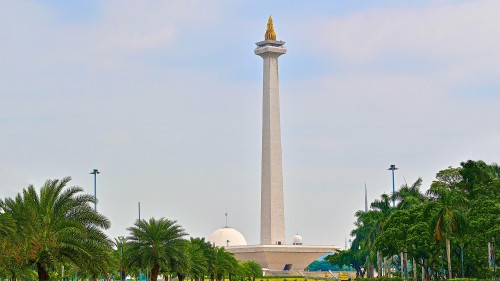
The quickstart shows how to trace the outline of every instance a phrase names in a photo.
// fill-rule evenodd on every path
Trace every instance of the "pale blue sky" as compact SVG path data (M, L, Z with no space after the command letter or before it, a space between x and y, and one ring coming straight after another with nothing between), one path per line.
M1 1L0 26L0 197L13 196L30 183L40 186L45 179L73 176L73 183L93 192L91 169L97 168L102 171L98 179L99 209L112 220L111 236L124 235L137 216L137 201L142 201L142 215L177 219L193 236L207 236L215 229L224 225L224 211L229 210L229 224L240 230L251 244L259 243L259 224L262 60L252 53L256 42L262 40L269 14L273 15L278 39L285 40L288 53L280 58L280 70L286 225L288 239L298 230L307 244L344 244L344 238L352 230L355 211L363 208L363 188L367 181L370 202L391 187L389 164L400 166L395 178L398 185L423 177L426 190L437 171L469 159L498 162L500 151L499 109L500 105L500 1L334 1L148 1Z

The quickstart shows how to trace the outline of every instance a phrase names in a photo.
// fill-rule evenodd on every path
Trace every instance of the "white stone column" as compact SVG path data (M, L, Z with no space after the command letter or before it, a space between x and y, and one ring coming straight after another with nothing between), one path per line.
M282 158L280 120L279 89L278 66L278 57L286 52L282 41L267 40L257 43L258 47L254 52L263 58L263 117L262 140L261 202L261 244L266 245L281 244L285 244L284 206L283 189Z

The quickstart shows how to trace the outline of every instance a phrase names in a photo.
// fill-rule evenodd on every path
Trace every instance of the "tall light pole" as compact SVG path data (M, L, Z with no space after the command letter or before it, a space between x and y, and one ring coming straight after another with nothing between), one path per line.
M392 171L392 185L393 189L392 193L393 201L393 207L395 207L395 200L394 196L395 192L395 186L394 171L398 169L393 163L392 165L387 169Z
M101 173L97 170L99 169L92 169L94 170L90 173L88 174L93 174L94 176L94 197L95 201L94 206L94 211L96 211L97 198L96 193L96 178L97 174L99 174Z
M120 248L120 280L123 281L124 281L123 270L123 257L122 259L123 253L123 243L124 239L121 239Z
M139 222L141 219L141 209L140 202L138 202L138 216Z
M138 204L138 214L139 226L140 224L141 216L140 203L139 201ZM139 279L142 281L142 268L140 268L139 271Z

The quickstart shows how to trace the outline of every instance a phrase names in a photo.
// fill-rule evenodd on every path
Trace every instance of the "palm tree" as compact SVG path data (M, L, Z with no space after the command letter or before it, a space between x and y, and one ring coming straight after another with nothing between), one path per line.
M215 247L213 256L214 260L214 273L216 280L221 281L227 276L231 279L235 272L238 266L238 262L232 253L227 252L223 247Z
M193 262L190 257L189 241L183 239L182 242L176 249L172 249L170 256L173 257L168 264L168 268L171 273L175 273L177 277L178 281L183 281L189 273L193 267Z
M25 258L24 260L25 254L21 241L22 241L16 234L16 227L15 222L12 217L9 213L0 213L0 272L4 273L4 275L9 276L10 280L15 280L21 275L23 267L26 263Z
M253 261L246 261L242 263L241 264L242 269L244 277L243 275L243 277L248 278L248 281L255 281L256 276L257 277L261 277L262 275L262 268L257 262Z
M424 194L420 192L420 188L422 184L422 179L418 178L413 184L409 186L406 182L401 186L399 190L395 192L392 196L393 200L397 200L398 202L396 208L400 210L408 210L415 206L422 204L426 202L427 198ZM414 279L416 279L416 271L415 260L413 257L413 269ZM408 267L406 263L407 261L406 257L402 259L405 261L404 268ZM403 254L406 255L406 247Z
M115 266L114 270L119 272L120 280L125 280L126 276L126 274L128 271L124 261L127 254L128 248L127 240L125 237L121 236L119 237L114 239L114 248L112 252L112 254L114 262L114 266Z
M84 190L80 187L65 187L71 178L67 177L60 180L47 180L41 188L39 195L33 185L29 186L14 198L8 198L0 204L1 209L12 216L15 226L15 245L24 247L25 258L21 262L26 266L35 265L39 281L48 281L50 269L64 264L73 265L96 274L102 274L109 263L108 253L111 247L111 242L103 232L110 224L107 218L93 210L90 204L95 203L94 196L80 193Z
M434 182L426 193L430 196L430 201L426 208L426 212L430 217L430 225L433 229L434 239L437 242L446 241L446 247L448 267L448 278L452 278L450 250L450 240L454 235L462 233L467 225L466 220L466 205L468 201L462 192L450 188L440 182Z
M207 273L209 277L210 281L214 281L216 279L217 271L216 257L217 251L218 248L214 246L214 245L207 241L206 242L204 238L200 238L196 243L198 243L203 251L204 257L206 258L207 262Z
M189 255L192 265L190 269L190 275L194 277L195 281L199 281L204 279L204 276L208 274L208 256L204 254L207 252L207 248L211 247L210 243L206 242L204 238L190 238L188 246Z
M180 260L179 257L183 256L184 246L185 240L182 238L187 235L182 227L175 221L164 218L156 219L151 217L149 221L143 220L137 220L133 227L126 229L131 232L128 238L129 244L129 249L126 257L128 265L143 268L150 268L151 281L156 281L160 270L164 271L173 261Z
M371 210L367 212L361 211L356 212L357 219L355 223L356 228L351 232L351 236L355 236L352 246L353 253L361 259L360 262L365 264L364 271L357 271L357 274L361 274L361 277L364 277L364 274L367 273L367 277L371 277L372 266L370 260L373 253L373 245L375 240L377 236L380 232L379 223L381 217L381 213L376 211Z
M14 233L15 233L15 223L12 217L9 213L0 213L0 238L4 238L8 237ZM3 203L0 200L0 208Z
M426 198L424 194L420 192L420 188L422 184L422 179L418 178L412 185L408 186L407 182L401 186L400 189L393 194L393 199L399 201L397 205L397 209L404 209L406 210L411 208L411 207L425 202Z
M372 231L370 235L371 239L370 246L371 248L377 236L381 234L384 228L386 223L394 209L391 206L391 198L386 194L382 194L380 200L378 199L371 203L371 207L374 213L372 217L372 225L373 223ZM376 251L377 263L377 267L380 277L382 274L382 255L380 251ZM371 271L370 274L371 277Z

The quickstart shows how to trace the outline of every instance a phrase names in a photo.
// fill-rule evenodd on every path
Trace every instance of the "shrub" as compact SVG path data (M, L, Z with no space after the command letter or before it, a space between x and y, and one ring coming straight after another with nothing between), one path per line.
M376 278L358 278L357 281L403 281L405 280L401 277L380 277Z

